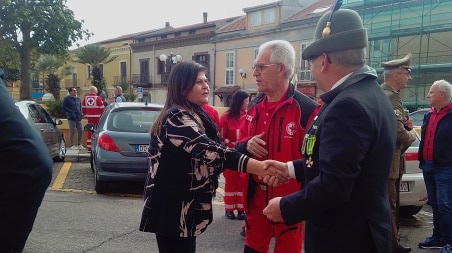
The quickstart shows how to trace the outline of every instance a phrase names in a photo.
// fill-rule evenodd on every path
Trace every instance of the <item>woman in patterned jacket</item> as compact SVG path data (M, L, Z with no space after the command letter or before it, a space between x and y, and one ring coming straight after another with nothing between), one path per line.
M213 180L226 168L231 168L237 171L251 173L262 176L269 175L275 176L275 183L287 180L288 176L272 168L265 169L266 162L253 159L221 144L216 126L201 107L208 102L209 92L209 83L206 77L207 69L198 63L190 61L177 64L169 75L167 98L163 110L150 130L151 138L149 152L149 170L144 191L144 205L140 227L140 231L155 233L160 253L171 252L196 252L196 237L206 230L207 226L212 222L213 215L212 208L212 197L215 190Z

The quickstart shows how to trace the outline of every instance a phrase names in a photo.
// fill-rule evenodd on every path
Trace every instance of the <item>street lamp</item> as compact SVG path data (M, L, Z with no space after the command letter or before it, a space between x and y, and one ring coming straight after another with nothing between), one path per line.
M246 74L243 69L239 69L239 73L242 78L242 88L244 88L244 81L246 78Z
M171 52L170 55L161 54L159 57L159 59L163 64L164 69L161 77L161 82L163 83L167 83L168 78L172 68L174 65L182 61L182 56L180 55L176 55Z

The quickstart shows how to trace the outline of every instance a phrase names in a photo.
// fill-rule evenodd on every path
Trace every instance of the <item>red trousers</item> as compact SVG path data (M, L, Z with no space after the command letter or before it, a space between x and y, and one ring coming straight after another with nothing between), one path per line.
M223 175L225 179L224 196L225 211L233 211L235 210L240 211L244 211L244 192L245 174L243 173L227 169L223 170Z
M90 151L92 146L91 142L91 138L92 134L91 131L87 131L87 150ZM99 118L87 117L87 121L88 123L92 123L94 126L95 127L96 127L99 121Z
M275 239L275 243L273 253L300 253L302 250L302 245L304 237L304 221L290 226L288 226L283 223L272 223L263 215L262 210L266 207L267 201L267 192L261 188L261 185L257 185L252 199L248 201L248 212L246 215L246 232L245 243L246 247L250 248L258 252L269 252L269 245L273 236Z

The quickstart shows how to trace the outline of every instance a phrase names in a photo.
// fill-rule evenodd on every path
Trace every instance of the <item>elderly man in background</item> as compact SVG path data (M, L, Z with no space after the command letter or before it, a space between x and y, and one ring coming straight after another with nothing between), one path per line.
M98 124L101 115L105 108L104 104L101 97L97 95L98 91L96 86L90 86L89 90L89 94L87 94L84 98L82 102L82 110L83 114L87 119L87 121L95 126ZM87 131L87 148L89 152L91 149L91 131Z
M123 91L121 86L116 86L115 91L114 89L115 97L115 102L125 102L127 101L123 94L122 93Z
M452 86L447 80L438 80L433 83L427 96L431 108L424 118L421 130L421 140L419 148L419 159L428 195L428 204L432 207L433 215L433 234L424 241L418 244L419 248L430 249L437 249L442 248L441 253L451 252L452 238L452 150L451 146L452 140Z

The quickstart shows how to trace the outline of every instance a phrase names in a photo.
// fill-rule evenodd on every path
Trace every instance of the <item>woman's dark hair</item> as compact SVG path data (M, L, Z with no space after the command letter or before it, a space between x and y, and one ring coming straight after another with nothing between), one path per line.
M195 84L196 80L198 76L199 72L204 72L207 76L207 68L200 64L196 62L192 61L187 61L176 64L170 72L168 81L167 86L167 95L165 104L161 112L158 117L155 121L152 127L150 132L154 135L158 135L160 129L162 124L162 117L171 107L176 106L192 111L194 105L187 100L187 96L190 91Z
M240 118L241 114L241 108L244 100L250 96L250 95L247 91L239 89L233 93L232 98L231 104L228 110L227 110L229 114L228 115L229 118Z

